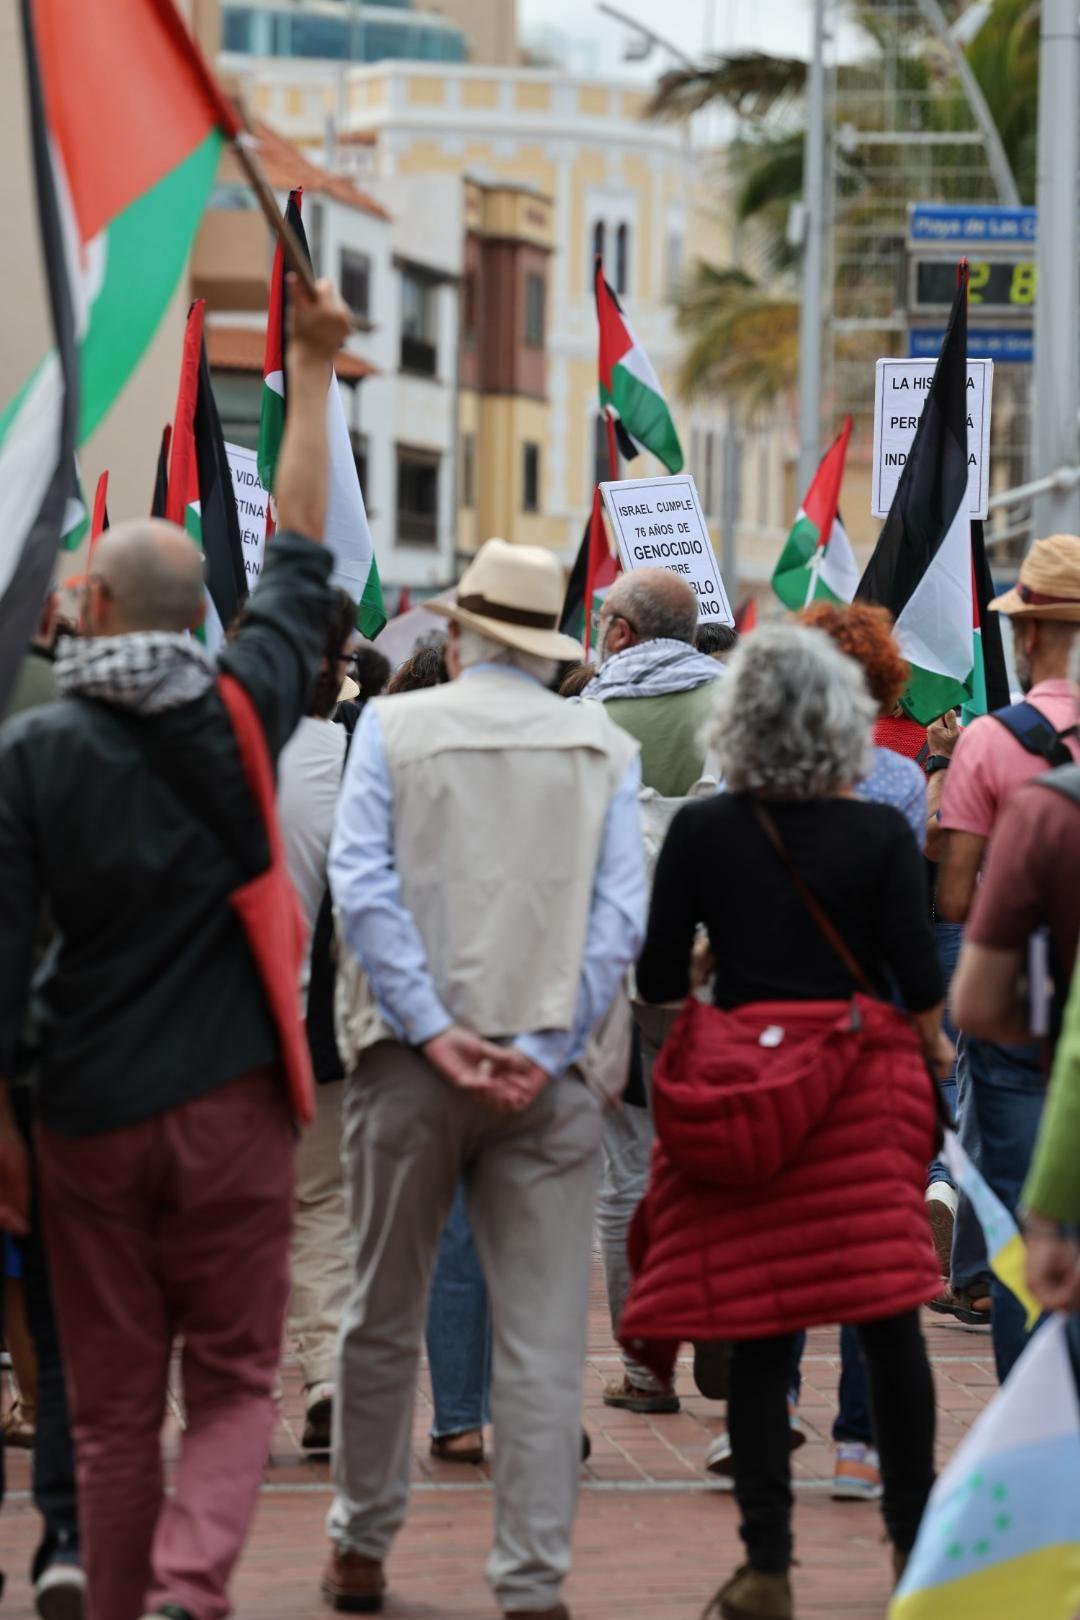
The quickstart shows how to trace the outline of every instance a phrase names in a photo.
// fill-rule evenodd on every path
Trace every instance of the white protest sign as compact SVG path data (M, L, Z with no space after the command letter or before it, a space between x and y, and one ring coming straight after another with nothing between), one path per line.
M888 515L906 460L911 448L936 365L936 360L878 359L876 373L871 515L882 518ZM993 360L969 360L967 384L968 492L969 515L974 518L986 518L989 494L991 405Z
M259 479L256 451L226 442L225 447L231 473L241 536L248 589L253 590L262 571L265 542L267 495Z
M693 478L685 473L676 475L601 483L601 494L613 528L622 564L627 571L643 567L661 567L685 577L696 594L700 621L735 625Z

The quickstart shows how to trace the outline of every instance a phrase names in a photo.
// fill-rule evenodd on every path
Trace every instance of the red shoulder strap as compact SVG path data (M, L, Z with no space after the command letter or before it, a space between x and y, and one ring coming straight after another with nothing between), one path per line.
M249 789L257 806L268 837L272 862L280 856L280 835L276 812L276 796L273 772L264 729L252 699L244 686L234 676L223 674L218 677L217 687L233 727Z

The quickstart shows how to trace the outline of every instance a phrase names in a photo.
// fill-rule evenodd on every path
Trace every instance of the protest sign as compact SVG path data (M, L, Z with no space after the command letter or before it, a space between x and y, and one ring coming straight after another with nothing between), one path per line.
M643 567L661 567L685 577L696 594L701 622L735 624L693 478L686 472L677 475L601 483L601 494L612 525L622 564L627 571Z
M877 360L876 377L871 511L875 517L887 517L909 453L936 366L936 360L884 359ZM974 518L986 518L989 493L990 433L993 360L968 360L967 394L968 488L969 515Z
M227 442L225 447L231 473L242 542L248 589L253 590L261 573L263 562L267 505L267 494L259 479L256 451Z

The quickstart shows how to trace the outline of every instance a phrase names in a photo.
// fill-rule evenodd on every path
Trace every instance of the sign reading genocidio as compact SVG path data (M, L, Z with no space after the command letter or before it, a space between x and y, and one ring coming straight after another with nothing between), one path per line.
M882 518L887 516L914 438L936 365L936 360L878 359L876 373L872 493L871 514ZM986 518L989 494L991 401L993 365L992 359L968 360L967 391L967 447L969 515L973 518Z
M696 594L700 621L733 625L734 621L693 478L685 473L672 476L602 483L600 488L624 569L660 567L684 576Z

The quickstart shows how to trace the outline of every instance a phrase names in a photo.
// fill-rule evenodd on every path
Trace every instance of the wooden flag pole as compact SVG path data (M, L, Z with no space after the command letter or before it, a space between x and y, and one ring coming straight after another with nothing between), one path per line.
M295 273L310 296L315 297L316 285L312 268L294 232L283 215L255 154L256 140L246 129L233 140L233 148L269 224L281 242L286 265Z

